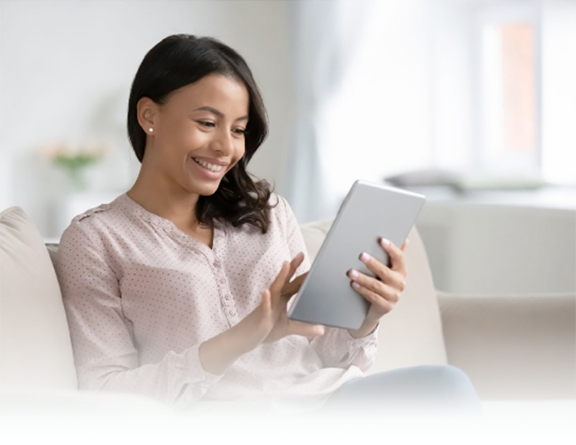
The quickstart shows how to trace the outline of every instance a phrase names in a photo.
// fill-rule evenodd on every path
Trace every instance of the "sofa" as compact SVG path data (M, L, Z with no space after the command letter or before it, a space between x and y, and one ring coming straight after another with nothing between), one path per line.
M494 295L457 295L439 291L435 289L425 249L415 224L408 236L410 242L404 254L408 272L406 287L394 309L383 318L379 334L379 349L376 361L367 374L403 367L430 364L449 364L459 367L467 373L482 400L576 400L576 294L570 293L516 295L512 294ZM311 258L315 257L334 219L329 219L300 225Z
M576 353L575 332L576 296L571 294L507 295L454 295L436 291L425 250L416 225L408 235L410 242L405 253L408 274L406 287L393 311L384 317L379 332L379 352L369 374L403 367L430 364L451 364L465 371L475 386L482 401L488 405L494 401L567 401L573 408L576 397ZM0 412L10 412L14 406L33 408L41 405L47 394L59 397L70 410L91 404L74 395L78 392L70 339L60 291L52 261L58 250L58 244L46 244L33 222L21 207L15 206L0 212ZM311 260L315 258L334 219L326 219L300 225ZM99 400L98 407L146 406L145 402L132 403L133 398L113 395L114 404L107 405Z

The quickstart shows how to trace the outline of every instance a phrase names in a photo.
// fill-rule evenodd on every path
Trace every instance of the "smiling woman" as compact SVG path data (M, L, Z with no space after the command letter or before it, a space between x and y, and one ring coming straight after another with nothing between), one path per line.
M195 82L173 91L167 99L158 104L148 97L139 98L136 108L138 123L141 128L147 129L147 137L142 166L136 183L128 193L131 198L145 207L170 219L174 218L177 225L194 231L201 224L206 225L214 217L230 218L230 214L210 215L210 208L198 215L188 211L192 208L201 209L203 204L196 205L200 196L204 196L218 203L217 197L212 196L219 190L220 180L235 167L245 154L245 129L248 119L249 94L243 83L221 74L210 74ZM171 215L167 205L171 205L170 200L179 198L179 203L173 203L182 209L179 215ZM154 202L152 190L158 191L159 186L163 188L165 196L170 198ZM243 197L237 187L230 187L239 198ZM261 193L268 193L265 184L260 186ZM229 212L231 208L223 207L220 211ZM236 168L240 177L244 174ZM244 178L247 186L250 179Z
M180 34L166 37L146 54L134 78L128 105L128 134L135 153L142 166L136 183L128 193L130 197L149 210L174 221L177 225L192 231L209 226L215 217L236 225L247 223L260 227L264 233L267 228L268 201L272 190L266 180L254 182L246 170L247 165L268 134L265 108L259 90L245 61L237 52L214 39ZM214 165L224 166L219 171ZM207 162L213 166L206 169Z
M371 311L360 329L353 331L298 322L287 318L288 303L298 291L311 265L299 224L287 201L272 190L266 181L253 182L245 168L266 136L267 126L262 99L245 60L235 51L214 39L175 34L162 40L144 57L133 82L128 109L128 135L142 167L133 188L112 201L75 216L62 235L55 263L69 325L80 389L138 393L187 408L197 407L196 401L211 400L264 403L266 408L303 412L321 407L336 390L347 389L335 400L347 399L346 393L363 393L365 373L375 359L381 310ZM358 292L387 312L398 299L405 270L403 250L390 244L387 248L395 264L384 274L384 266L370 259L369 266L383 271L381 283L364 276L353 277L360 285ZM409 378L425 382L424 386L440 388L443 394L428 392L435 401L452 391L467 397L451 397L458 409L476 403L468 381L453 369L421 369ZM379 393L372 390L374 378L367 380L368 393L393 395L387 386ZM402 374L379 378L403 389L397 380ZM417 391L424 385L407 385Z

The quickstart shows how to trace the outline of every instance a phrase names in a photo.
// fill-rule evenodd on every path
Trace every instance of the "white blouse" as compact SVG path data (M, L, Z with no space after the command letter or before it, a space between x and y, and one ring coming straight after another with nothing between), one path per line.
M311 263L295 215L285 198L273 192L269 202L279 204L270 211L270 224L266 235L252 225L236 227L216 221L212 248L179 229L173 222L148 211L124 193L111 202L96 207L74 217L62 236L56 259L56 270L68 319L80 389L126 392L146 395L179 407L189 408L204 400L259 402L276 410L301 412L320 408L329 396L346 381L363 375L374 361L377 348L378 328L370 335L355 340L346 329L326 327L324 336L317 337L290 335L276 342L263 344L238 359L221 375L212 374L203 369L197 352L200 344L235 325L260 304L262 291L270 286L285 260L291 261L301 250L306 256L293 277L308 272Z

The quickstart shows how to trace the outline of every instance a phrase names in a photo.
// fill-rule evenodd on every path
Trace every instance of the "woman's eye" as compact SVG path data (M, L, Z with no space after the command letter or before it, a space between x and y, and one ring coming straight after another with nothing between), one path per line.
M246 130L244 129L235 129L237 130L233 130L238 134L239 134L243 135L246 134Z
M205 121L198 121L202 126L211 127L215 126L213 122Z

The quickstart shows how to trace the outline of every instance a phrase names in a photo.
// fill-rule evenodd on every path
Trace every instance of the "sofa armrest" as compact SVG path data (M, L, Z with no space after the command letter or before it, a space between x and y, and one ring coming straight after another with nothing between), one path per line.
M437 291L440 308L448 362L464 370L470 377L482 399L576 399L576 294L512 295L458 295Z

